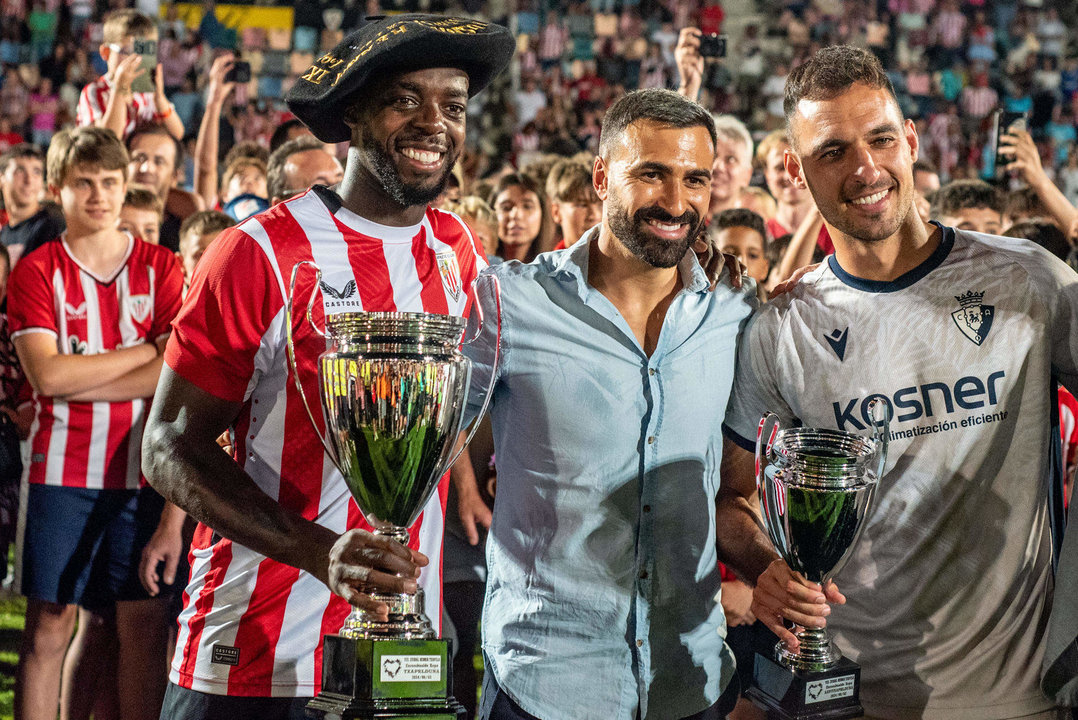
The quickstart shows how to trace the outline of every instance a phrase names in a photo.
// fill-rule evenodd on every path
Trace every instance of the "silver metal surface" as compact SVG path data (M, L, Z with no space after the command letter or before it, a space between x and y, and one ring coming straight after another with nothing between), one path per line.
M761 420L756 445L757 484L766 529L775 548L790 568L813 582L825 584L846 564L862 532L886 458L888 425L883 404L874 404L870 411L876 421L871 437L827 429L809 428L781 428L777 416L769 413ZM780 645L776 646L776 659L789 669L822 670L833 666L841 656L824 629L795 626L792 631L800 642L798 653L790 653Z
M467 320L458 316L418 313L340 313L328 316L324 333L315 326L311 315L316 293L308 302L307 319L318 333L326 338L328 349L317 358L318 391L326 435L320 433L299 377L292 334L293 304L297 274L304 264L313 266L320 281L321 273L313 262L305 261L294 266L286 311L288 357L301 399L328 455L342 474L355 501L374 531L408 545L408 532L458 453L455 443L462 428L472 365L459 348ZM353 607L340 634L353 638L434 639L433 625L424 614L421 590L418 594L367 593L390 606L388 622ZM486 409L492 387L488 387L485 403L467 435L469 441ZM499 326L493 362L496 368L501 335Z

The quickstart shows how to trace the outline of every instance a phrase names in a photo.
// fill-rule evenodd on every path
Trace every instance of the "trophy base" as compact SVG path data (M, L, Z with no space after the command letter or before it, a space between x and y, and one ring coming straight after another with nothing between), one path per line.
M753 685L745 692L753 702L767 712L768 720L838 720L861 717L864 710L859 702L860 666L844 656L832 667L826 670L809 671L790 669L763 655L756 654Z
M466 710L449 693L451 684L448 660L448 642L441 640L355 639L336 635L326 635L323 640L322 691L305 707L305 717L314 720L388 720L395 718L414 720L465 720Z

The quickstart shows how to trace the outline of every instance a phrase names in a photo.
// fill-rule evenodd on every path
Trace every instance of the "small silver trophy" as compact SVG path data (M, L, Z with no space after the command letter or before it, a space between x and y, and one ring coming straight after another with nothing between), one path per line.
M313 267L320 283L322 274L315 262L305 261L294 265L286 308L287 355L303 403L327 454L341 472L351 493L375 534L385 535L407 545L409 531L445 473L475 432L490 400L491 387L462 447L455 448L463 424L472 364L459 350L467 320L460 317L428 313L346 312L327 316L324 333L316 327L311 314L318 293L312 292L305 317L317 333L326 338L328 349L317 358L318 389L326 435L321 434L304 392L293 342L293 304L297 275L305 264ZM388 622L353 607L339 635L324 636L322 691L306 708L307 717L343 720L420 713L425 718L453 720L464 710L449 694L447 642L439 640L423 609L422 590L414 594L368 593L389 606ZM474 339L484 332L481 302L472 305L480 316ZM500 330L496 321L493 366L497 367ZM490 277L489 286L497 301L497 280Z
M787 565L810 581L825 584L846 564L863 530L886 459L888 431L887 405L874 400L868 411L873 420L871 436L818 428L781 428L778 416L768 412L759 424L756 448L756 476L764 523L772 543ZM858 699L860 668L834 648L825 629L794 626L792 632L800 641L797 653L777 644L774 658L757 655L750 697L777 718L849 718L863 714Z

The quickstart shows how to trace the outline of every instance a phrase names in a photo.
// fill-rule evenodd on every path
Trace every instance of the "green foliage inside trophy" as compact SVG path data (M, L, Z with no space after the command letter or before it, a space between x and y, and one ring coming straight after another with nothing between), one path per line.
M822 582L852 545L861 524L859 514L856 510L859 503L858 495L845 490L836 491L810 487L788 486L787 491L789 534L794 540L790 546L794 568L814 582Z

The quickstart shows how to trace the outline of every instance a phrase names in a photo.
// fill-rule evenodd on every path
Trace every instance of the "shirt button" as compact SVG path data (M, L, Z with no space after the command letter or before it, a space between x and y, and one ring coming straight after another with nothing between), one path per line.
M641 571L639 575L640 579L647 579L648 575L648 573L646 569Z
M650 505L645 505L643 506L643 510L645 513L649 513L651 510L651 509Z
M642 647L643 643L643 639L639 639L636 641L637 647Z
M649 436L647 440L647 444L652 444L656 441L656 437L654 436Z
M656 375L657 371L653 368L649 368L649 375L652 376Z

